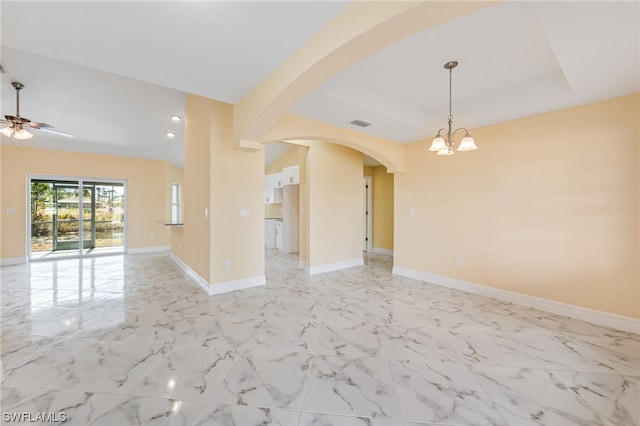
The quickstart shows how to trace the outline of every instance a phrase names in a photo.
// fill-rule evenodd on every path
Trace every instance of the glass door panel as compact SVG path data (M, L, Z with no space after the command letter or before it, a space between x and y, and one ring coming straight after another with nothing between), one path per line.
M99 182L69 181L42 179L31 179L30 243L29 247L30 259L36 259L106 253L122 253L125 249L125 182Z
M124 184L120 183L112 183L85 183L85 187L91 186L94 197L94 204L92 221L90 225L85 225L86 232L90 232L92 236L93 248L101 249L116 248L124 248Z
M95 220L96 212L95 208L96 204L95 199L95 186L89 184L83 183L83 201L82 205L83 243L83 252L86 253L95 248Z
M79 247L80 231L79 226L80 218L79 209L80 197L78 184L73 184L56 182L53 184L55 203L55 212L53 220L54 226L54 232L53 251L64 251L73 250L77 251Z
M54 231L54 216L56 212L54 197L53 182L37 181L31 181L31 235L30 248L31 252L44 253L53 251Z

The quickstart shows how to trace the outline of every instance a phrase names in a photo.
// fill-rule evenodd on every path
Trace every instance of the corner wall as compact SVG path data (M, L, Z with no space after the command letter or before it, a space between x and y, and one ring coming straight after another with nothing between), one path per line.
M183 194L184 208L184 228L173 230L172 250L190 268L208 283L210 279L210 231L211 227L210 184L210 123L208 99L193 95L189 95L185 110L185 161ZM204 216L207 209L207 217Z
M307 156L308 206L305 212L308 222L308 266L311 274L352 266L362 263L362 235L363 225L362 206L363 202L362 183L362 153L343 146L327 142L311 141Z
M216 292L216 284L229 284L232 289L248 286L264 284L265 269L264 254L264 148L256 152L241 151L234 148L233 137L233 105L208 99L211 128L210 132L211 154L211 176L210 187L211 193L210 284L212 291ZM250 216L241 216L241 210L247 210ZM225 261L230 261L230 268L225 268Z
M633 318L640 318L639 225L639 140L640 94L610 100L534 116L472 130L480 150L451 157L438 157L428 151L428 141L406 145L404 173L395 174L395 233L394 266L469 282ZM462 268L456 268L456 258L462 259ZM407 214L413 208L414 216Z

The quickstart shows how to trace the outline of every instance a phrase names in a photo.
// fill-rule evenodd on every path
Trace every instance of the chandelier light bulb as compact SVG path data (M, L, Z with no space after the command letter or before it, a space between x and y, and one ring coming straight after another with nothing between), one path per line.
M439 151L446 148L445 139L440 136L436 136L433 140L431 147L430 146L429 151Z
M461 142L457 150L460 151L472 151L477 149L477 147L472 137L468 134L461 140Z

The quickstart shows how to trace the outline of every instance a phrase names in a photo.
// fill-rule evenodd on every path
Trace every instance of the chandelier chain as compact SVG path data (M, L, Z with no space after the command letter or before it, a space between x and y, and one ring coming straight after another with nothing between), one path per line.
M444 68L449 70L449 105L448 126L440 129L433 140L429 151L434 151L438 153L435 155L454 155L453 149L456 144L454 138L459 131L463 131L465 132L456 151L472 151L477 149L473 139L466 128L461 127L454 130L453 125L453 116L452 107L453 103L452 94L452 85L453 87L452 78L453 68L458 66L458 61L450 61L444 64Z
M451 121L453 117L452 112L452 70L450 67L449 72L449 114L448 119Z

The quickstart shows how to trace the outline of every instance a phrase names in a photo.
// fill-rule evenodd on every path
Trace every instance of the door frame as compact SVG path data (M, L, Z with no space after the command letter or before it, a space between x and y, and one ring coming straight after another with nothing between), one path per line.
M372 202L373 176L364 176L363 179L364 198L363 203L363 209L364 223L366 232L363 236L363 251L371 252L373 247L372 243L373 237L373 207Z
M26 224L26 250L28 262L51 260L46 258L40 259L33 259L31 249L31 234L32 230L31 209L31 184L33 180L70 181L78 182L79 200L78 204L79 208L79 237L78 251L74 253L71 249L68 256L62 255L54 257L55 259L68 258L77 258L121 254L126 254L128 250L128 183L126 179L104 178L73 176L54 175L38 174L27 174L26 179L26 191L25 204ZM123 185L123 201L124 219L123 230L124 234L122 251L103 253L83 253L83 220L82 213L84 208L83 195L83 182L102 183L115 183Z

